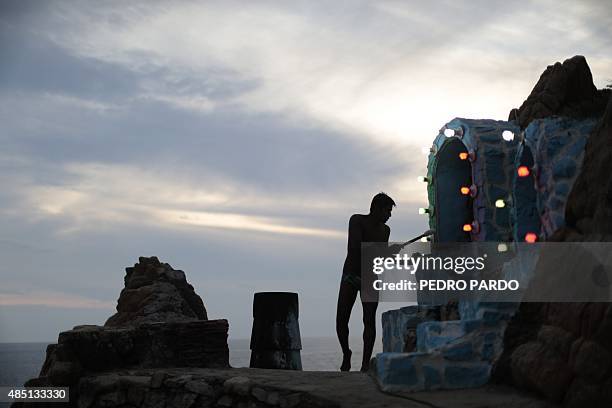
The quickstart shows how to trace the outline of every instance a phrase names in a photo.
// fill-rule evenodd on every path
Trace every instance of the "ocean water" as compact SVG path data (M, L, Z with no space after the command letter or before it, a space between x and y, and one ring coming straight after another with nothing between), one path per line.
M0 343L0 386L21 386L29 378L37 377L45 358L47 343Z
M301 339L302 345L301 355L302 367L304 371L338 371L342 360L342 353L337 338L333 337L306 337ZM229 340L230 358L230 365L233 367L248 367L250 359L251 352L249 348L250 340L246 339ZM363 344L361 338L351 338L349 342L352 352L352 356L351 360L352 370L359 370L361 364ZM380 345L380 340L375 345L373 355L382 351Z
M20 386L30 378L37 377L45 358L47 343L0 343L0 386ZM330 337L307 337L302 339L302 346L301 355L303 370L310 371L338 371L341 362L342 356L337 339ZM250 358L249 339L230 339L228 343L230 354L230 366L235 367L248 367ZM352 351L352 364L353 370L358 370L361 363L362 343L360 338L350 339ZM374 350L374 354L381 351L377 342Z

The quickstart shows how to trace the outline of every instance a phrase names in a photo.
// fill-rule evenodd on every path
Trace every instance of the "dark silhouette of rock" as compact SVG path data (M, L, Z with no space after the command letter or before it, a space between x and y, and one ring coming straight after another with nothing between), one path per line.
M126 268L125 287L121 292L117 306L117 313L108 319L104 326L109 327L124 327L144 323L207 320L207 313L202 300L195 292L193 288L186 280L184 272L180 270L174 270L168 263L160 263L157 257L140 257L138 262L132 267Z
M586 147L583 167L580 175L577 179L569 195L566 210L566 216L567 230L559 231L558 238L563 241L573 230L591 238L582 240L610 241L612 237L612 179L610 175L612 171L612 98L610 98L607 107L597 129L589 139Z
M610 93L610 89L597 90L593 83L592 74L584 56L575 56L562 62L558 62L547 67L528 97L518 109L513 109L509 115L509 120L517 120L521 128L525 128L532 120L554 116L561 116L577 118L600 116L605 108Z
M90 406L87 402L96 399L84 378L104 378L103 372L152 368L168 369L178 367L229 368L229 350L227 345L228 323L226 319L208 320L204 304L187 280L183 271L175 270L168 264L162 263L155 257L141 257L135 266L126 268L125 286L120 295L117 308L118 313L108 319L105 326L83 325L59 334L58 343L47 346L47 355L39 376L26 382L26 386L36 387L57 386L70 387L70 406ZM110 388L121 388L121 384L110 381L106 385ZM147 387L153 380L143 380ZM140 388L140 378L134 378ZM195 384L195 388L202 388Z
M543 395L549 399L556 402L562 400L565 392L571 381L572 377L571 369L563 359L556 353L554 349L539 341L533 341L519 345L512 355L512 372L514 383L520 386L538 391Z
M535 391L568 407L611 407L612 401L612 303L523 303L507 328L504 340L504 351L495 370L494 379ZM566 207L566 226L556 231L549 240L558 241L612 242L612 125L612 101L608 94L608 103L595 130L587 142L583 167L569 195ZM586 72L583 58L574 57L563 64L565 73L559 73L560 68L548 68L539 81L547 84L555 76L560 76L555 81L564 83L571 101L582 100L594 95L590 81L590 72ZM547 87L543 84L533 89L542 92ZM523 119L528 120L535 113L531 111ZM598 107L591 104L594 110L590 112L596 114ZM587 104L579 105L580 109L586 109ZM529 98L521 109L528 107ZM582 90L575 88L579 85L584 86Z

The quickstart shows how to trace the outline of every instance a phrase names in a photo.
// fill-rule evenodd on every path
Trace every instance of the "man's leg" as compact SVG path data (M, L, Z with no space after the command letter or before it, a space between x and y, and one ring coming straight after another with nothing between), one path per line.
M340 284L337 307L336 326L337 335L343 352L343 359L341 367L341 371L349 371L351 367L350 361L352 353L349 347L348 336L349 338L349 322L351 311L357 296L357 289L350 284L342 280Z
M376 323L375 321L378 302L362 302L364 330L363 333L363 341L364 343L362 365L360 371L364 372L368 370L376 335Z

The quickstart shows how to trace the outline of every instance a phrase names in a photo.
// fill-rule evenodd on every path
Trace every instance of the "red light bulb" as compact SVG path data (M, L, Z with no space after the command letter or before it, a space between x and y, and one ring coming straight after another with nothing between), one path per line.
M525 177L529 176L530 172L529 168L526 166L520 166L519 168L518 166L517 172L519 177Z

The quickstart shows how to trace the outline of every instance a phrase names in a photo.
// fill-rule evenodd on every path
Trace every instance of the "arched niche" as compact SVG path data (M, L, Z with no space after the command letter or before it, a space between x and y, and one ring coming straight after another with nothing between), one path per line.
M514 180L513 194L514 216L514 229L513 233L515 241L520 242L524 242L528 233L539 235L541 227L540 216L538 212L537 202L538 198L535 183L534 166L535 162L530 148L526 145L522 143L517 154L518 158Z
M466 146L457 138L451 138L446 141L437 154L436 158L437 162L433 176L434 180L436 201L435 206L436 231L435 240L439 242L471 242L471 232L465 232L463 227L467 224L472 224L473 220L472 197L468 194L461 194L461 188L472 186L472 179L471 164L469 160L462 160L458 154L467 152Z

